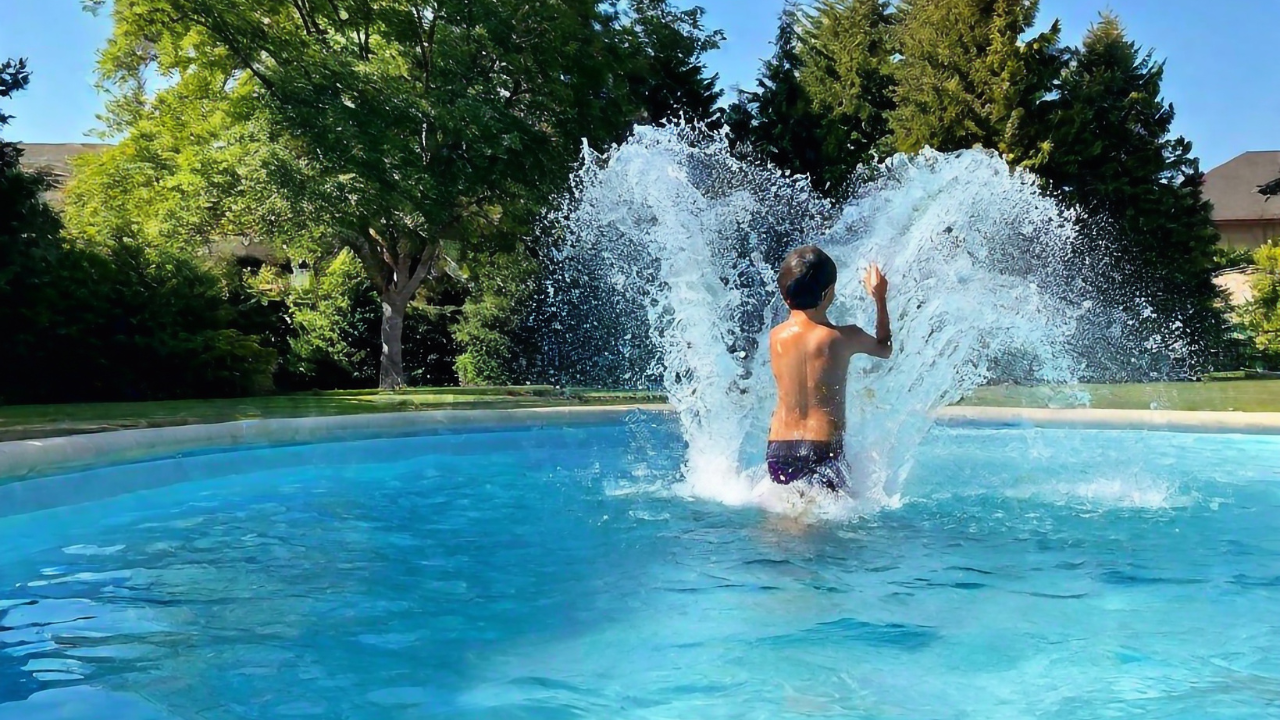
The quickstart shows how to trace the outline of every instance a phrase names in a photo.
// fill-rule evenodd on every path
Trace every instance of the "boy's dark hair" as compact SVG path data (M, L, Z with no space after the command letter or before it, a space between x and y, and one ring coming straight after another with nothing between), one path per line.
M837 267L833 260L823 251L814 245L799 247L790 253L783 262L778 275L778 284L780 292L788 307L795 310L808 310L817 308L827 290L836 284L837 276Z

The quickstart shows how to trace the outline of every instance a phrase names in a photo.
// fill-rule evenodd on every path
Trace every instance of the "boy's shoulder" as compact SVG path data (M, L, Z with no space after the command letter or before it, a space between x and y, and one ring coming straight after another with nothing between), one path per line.
M838 342L845 337L845 330L840 326L810 322L799 322L795 320L788 320L772 328L770 332L771 338L776 339L788 338L798 340L802 339L807 343L824 342L829 343Z

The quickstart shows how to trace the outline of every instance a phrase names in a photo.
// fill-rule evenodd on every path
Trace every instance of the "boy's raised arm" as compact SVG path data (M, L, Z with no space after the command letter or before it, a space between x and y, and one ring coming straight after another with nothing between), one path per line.
M866 354L883 359L889 358L892 354L892 334L887 303L888 282L877 265L871 264L864 277L864 284L868 292L875 302L877 311L876 332L874 337L856 327L847 328L847 336L854 342L854 352Z

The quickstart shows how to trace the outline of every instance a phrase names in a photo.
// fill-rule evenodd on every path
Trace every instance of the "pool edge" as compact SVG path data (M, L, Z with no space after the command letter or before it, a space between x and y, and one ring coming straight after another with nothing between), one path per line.
M666 405L630 404L624 405L483 410L446 410L282 419L262 419L209 424L123 430L95 434L0 442L0 485L110 465L143 462L213 448L232 450L283 444L296 445L378 437L477 432L486 430L593 424L619 420L635 412L662 412L671 409Z
M1003 428L1075 429L1086 430L1132 430L1169 432L1280 435L1280 413L1205 411L1126 410L1082 408L1076 409L1009 408L974 406L958 406L940 409L935 415L937 425L947 427L998 429Z
M535 408L496 410L445 410L287 419L265 419L209 424L123 430L95 434L0 442L0 485L108 465L140 462L212 448L232 450L278 444L306 444L375 437L474 432L497 428L534 428L555 425L581 425L621 419L634 412L672 412L672 407L664 404L631 404L607 406ZM942 408L934 416L941 427L1001 429L1025 428L1119 430L1280 435L1280 413L1077 409L1010 408L968 406Z

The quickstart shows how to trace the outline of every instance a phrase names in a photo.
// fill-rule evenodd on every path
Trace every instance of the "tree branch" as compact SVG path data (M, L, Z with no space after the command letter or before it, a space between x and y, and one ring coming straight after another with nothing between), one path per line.
M398 248L387 238L382 237L377 230L370 226L365 231L373 243L373 246L377 248L382 259L393 272L397 268L399 261Z
M341 33L345 35L347 31L347 23L345 18L344 20L342 11L335 5L334 0L325 0L325 2L333 16L334 19Z
M225 28L221 28L221 24L213 22L202 22L199 16L187 13L178 13L179 18L185 17L191 24L205 29L223 44L231 54L250 74L254 76L277 101L284 102L283 98L274 82L267 77L264 72L260 71L249 58L243 48L239 46L235 39L235 33ZM263 53L270 57L264 49Z
M305 33L314 36L315 34L313 24L313 19L309 17L305 4L305 0L291 0L291 4L295 10L302 24Z
M415 293L428 276L434 274L435 265L440 253L440 244L436 243L425 249L416 260L416 265L412 269L408 284L404 287L409 294Z
M360 50L362 59L368 61L371 54L370 40L371 34L371 30L370 26L371 22L371 9L367 1L361 3L363 12L362 17L364 29L363 38L357 32L357 37L360 42Z
M342 233L343 244L352 250L365 268L367 273L374 282L376 290L381 294L387 290L389 284L386 275L387 268L373 252L373 248L377 243L366 233L363 237L358 233Z
M437 31L440 18L440 13L438 9L433 10L430 25L425 37L422 30L425 19L423 8L415 3L413 9L416 21L415 26L421 60L423 67L423 83L424 91L429 92L432 78L435 44Z

